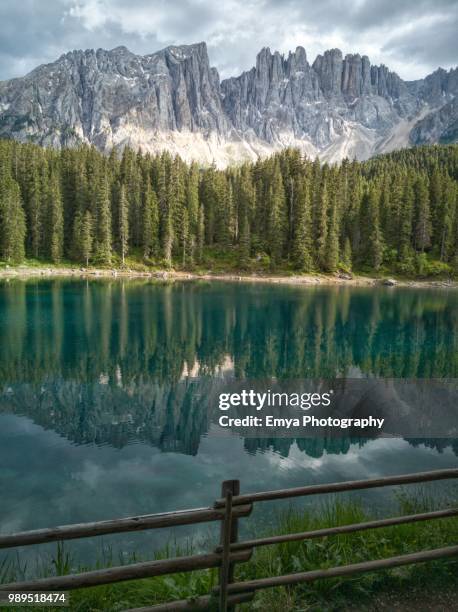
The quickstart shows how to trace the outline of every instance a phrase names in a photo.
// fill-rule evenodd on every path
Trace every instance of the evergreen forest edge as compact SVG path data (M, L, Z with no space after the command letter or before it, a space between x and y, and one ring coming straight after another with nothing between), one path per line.
M408 277L458 276L458 145L434 145L401 150L362 162L345 160L339 166L304 158L298 150L287 149L270 157L223 170L186 163L166 152L155 155L125 148L105 156L92 147L56 150L3 139L0 143L0 261L12 265L27 261L107 267L124 267L137 264L157 268L241 270L303 273L324 272L392 273Z

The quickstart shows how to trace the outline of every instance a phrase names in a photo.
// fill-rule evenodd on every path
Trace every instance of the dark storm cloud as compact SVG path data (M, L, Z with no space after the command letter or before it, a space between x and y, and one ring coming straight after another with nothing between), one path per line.
M375 63L383 62L399 72L404 78L418 78L440 66L449 67L457 63L455 36L458 26L458 0L357 0L351 3L335 0L227 0L220 2L208 0L25 0L14 2L0 2L0 79L23 75L40 63L52 61L69 49L92 48L112 48L121 44L138 53L151 53L170 44L187 44L203 40L207 41L212 62L225 77L248 69L254 64L256 54L263 45L286 52L299 44L305 47L310 60L327 48L337 46L345 53L354 52L367 53Z

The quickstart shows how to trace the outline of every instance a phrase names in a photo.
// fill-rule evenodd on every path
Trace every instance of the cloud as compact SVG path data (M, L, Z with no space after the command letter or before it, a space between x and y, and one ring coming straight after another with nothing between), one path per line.
M406 63L413 63L447 67L457 65L456 41L458 26L458 12L453 15L444 15L421 23L417 21L404 31L393 36L383 45L381 50L387 57L387 63L391 57L395 62Z
M71 49L126 46L136 53L151 53L170 44L187 44L203 40L207 41L211 61L224 77L238 74L254 65L256 55L263 45L285 53L299 45L305 46L310 61L327 48L338 47L345 53L357 52L369 55L373 63L385 63L406 79L420 78L440 65L446 68L456 64L455 34L458 24L458 0L359 0L349 3L338 0L229 0L222 2L208 0L93 0L24 0L14 3L0 3L0 79L20 76L42 63L51 61Z

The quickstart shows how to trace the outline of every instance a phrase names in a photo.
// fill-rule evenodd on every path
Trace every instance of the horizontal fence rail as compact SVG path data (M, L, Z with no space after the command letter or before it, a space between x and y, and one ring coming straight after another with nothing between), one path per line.
M249 540L230 544L230 551L235 551L263 546L274 545L291 542L324 537L381 528L442 518L448 518L454 516L458 516L458 507L449 509L403 516L351 524L328 528L269 537ZM217 546L216 552L222 552L222 546Z
M123 612L179 612L183 611L192 612L208 611L210 609L214 610L216 608L212 604L215 600L215 598L211 596L203 596L201 597L191 598L153 606L148 606L126 610ZM250 593L228 594L227 606L233 606L237 604L250 602L254 597L254 592L248 592Z
M387 486L411 484L457 478L458 476L458 468L447 469L395 476L386 477L356 481L350 481L326 484L312 485L294 488L239 495L234 497L232 501L234 506L243 504L292 498L296 497L350 491L383 487ZM225 499L218 499L215 503L215 508L223 508L225 504Z
M60 576L55 576L0 585L0 591L14 592L71 590L185 572L218 568L219 572L219 585L206 595L134 609L124 612L151 612L216 610L220 612L232 612L237 604L251 601L257 590L292 585L319 579L347 576L458 556L458 546L455 542L446 547L336 567L245 581L234 581L234 566L248 561L257 547L309 540L424 521L445 519L458 516L458 507L337 526L313 530L238 541L238 524L240 519L250 515L254 503L313 495L437 481L458 478L458 468L362 480L315 485L240 495L240 481L225 481L222 485L220 498L216 500L213 507L201 508L88 523L69 525L0 536L0 549L32 545L118 533L164 528L218 521L221 526L220 543L213 552L144 562Z
M68 525L47 529L43 529L17 533L5 536L0 536L0 549L5 548L48 543L58 541L91 537L117 533L137 531L202 523L223 520L225 512L224 508L220 509L210 508L195 509L133 517L89 523ZM238 517L247 516L251 513L252 505L243 505L233 509L234 515Z
M53 577L0 585L0 591L40 591L69 590L109 584L117 582L141 579L181 572L191 572L196 570L213 568L221 566L221 555L213 553L199 555L183 556L170 559L145 562L111 568ZM240 551L230 555L230 561L235 562L243 562L249 560L252 551Z
M291 585L321 579L346 576L360 573L392 568L422 562L431 561L454 556L458 556L458 545L432 550L419 552L393 557L326 569L311 571L249 581L233 583L228 587L229 592L239 592L254 591L260 589Z

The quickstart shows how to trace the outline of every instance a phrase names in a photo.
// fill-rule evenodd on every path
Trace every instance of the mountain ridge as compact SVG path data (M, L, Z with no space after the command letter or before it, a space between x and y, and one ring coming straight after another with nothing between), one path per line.
M23 77L0 82L0 136L55 147L93 144L102 152L127 145L153 152L165 149L186 159L222 166L268 154L287 146L298 146L304 153L334 162L346 157L363 159L404 146L437 142L457 141L458 110L455 101L458 88L458 69L438 69L423 79L406 82L384 65L372 65L366 55L342 53L339 49L332 49L318 55L311 65L303 46L285 55L265 47L258 53L255 66L235 77L220 80L217 69L211 66L205 41L190 45L173 45L147 55L137 55L122 45L110 50L96 49L68 51L53 62L39 66Z

